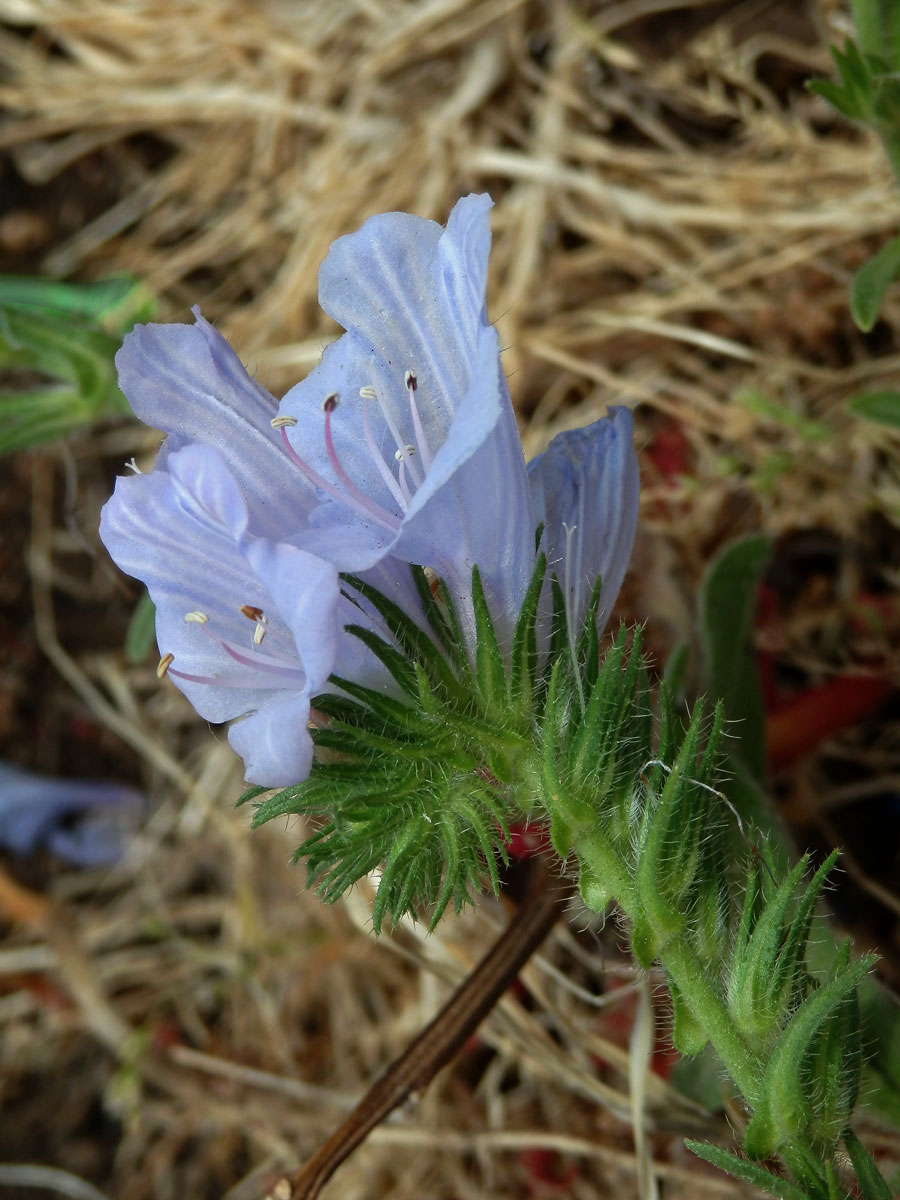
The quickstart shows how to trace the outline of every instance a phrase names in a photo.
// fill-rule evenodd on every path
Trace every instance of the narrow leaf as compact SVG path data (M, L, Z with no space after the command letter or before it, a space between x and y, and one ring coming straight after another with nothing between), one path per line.
M864 332L870 332L877 321L887 290L900 274L900 235L888 242L855 273L851 288L851 312L858 327Z

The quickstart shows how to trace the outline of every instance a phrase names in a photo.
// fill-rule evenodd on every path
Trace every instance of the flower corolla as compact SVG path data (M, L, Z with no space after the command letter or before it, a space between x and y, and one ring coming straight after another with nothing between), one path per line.
M138 416L168 435L151 473L121 478L102 515L101 537L122 569L146 583L156 606L161 667L208 721L233 721L228 738L244 760L247 780L271 788L305 779L311 769L310 702L335 676L389 689L383 665L344 626L379 625L377 614L341 589L342 572L365 580L427 628L408 564L430 568L455 606L467 652L475 650L471 571L476 564L501 646L507 649L535 565L536 533L564 592L571 628L584 620L596 576L604 578L598 621L607 620L628 563L637 514L638 482L630 413L621 407L587 428L561 434L526 468L501 362L499 341L485 308L491 199L473 194L457 202L446 227L405 213L381 214L333 244L319 272L319 303L347 331L324 352L320 365L277 402L245 369L223 338L195 310L196 324L136 326L117 357L120 386ZM552 617L549 600L539 628L548 642Z

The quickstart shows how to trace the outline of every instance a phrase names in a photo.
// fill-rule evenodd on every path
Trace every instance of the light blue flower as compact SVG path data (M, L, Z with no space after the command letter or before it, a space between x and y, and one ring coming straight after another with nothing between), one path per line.
M633 445L633 420L628 408L611 406L608 416L586 427L556 435L544 453L533 459L527 468L535 517L544 528L541 543L548 560L548 569L557 575L566 599L567 623L571 631L579 629L584 621L595 579L599 576L603 582L596 622L601 631L606 625L623 581L631 552L639 506L639 472ZM544 627L549 625L549 597L545 588Z
M144 804L143 797L133 789L120 785L44 777L0 762L0 846L20 856L30 855L44 848L62 860L81 867L105 866L116 862L123 854L128 833L133 829Z
M534 558L534 527L523 454L501 364L497 334L486 318L485 294L490 238L490 197L473 194L457 202L445 229L433 222L396 212L370 218L358 232L336 240L319 271L319 303L348 332L325 351L320 366L286 394L280 408L283 440L302 471L316 486L321 505L312 514L313 537L304 543L346 569L361 572L387 555L431 567L443 580L458 607L465 634L471 632L471 570L477 562L503 641L508 638L529 580Z
M169 435L152 473L120 479L101 521L101 537L122 569L147 583L156 607L162 667L208 721L235 720L228 734L252 782L276 788L305 778L311 767L310 699L327 688L330 674L385 689L393 686L378 658L342 629L351 622L384 633L372 607L341 592L338 571L358 574L427 628L409 570L411 562L435 571L456 607L469 651L473 649L472 567L477 564L501 646L507 648L535 562L535 527L544 524L542 547L566 592L570 617L582 621L595 575L604 574L603 620L612 608L630 552L637 510L637 473L628 411L619 409L587 430L561 435L527 471L500 360L497 335L486 319L485 292L490 237L488 196L469 196L456 204L446 228L406 214L384 213L334 243L320 271L320 301L347 332L325 351L320 366L286 394L281 406L247 374L225 341L197 313L195 326L137 326L117 358L120 385L138 415ZM544 640L549 641L549 610L541 617Z
M334 666L337 648L339 584L335 567L286 541L272 541L252 533L251 513L266 512L267 490L261 485L245 499L219 450L190 443L164 455L151 474L119 478L114 495L102 511L100 534L120 568L145 582L156 607L157 640L163 655L161 671L170 675L203 718L216 723L243 717L229 728L229 741L245 762L247 779L266 786L284 786L308 775L313 749L307 728L311 696L322 690Z

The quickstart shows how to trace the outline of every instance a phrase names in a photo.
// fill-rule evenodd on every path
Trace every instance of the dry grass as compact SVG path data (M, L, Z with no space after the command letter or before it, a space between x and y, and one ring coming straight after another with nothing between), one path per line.
M782 631L782 650L816 677L845 662L890 653L896 608L881 631L846 632L862 576L895 585L894 565L861 562L873 513L888 527L898 523L897 445L844 411L851 393L897 382L897 298L874 335L864 340L847 314L847 284L854 269L898 224L898 197L877 144L802 90L803 77L830 69L826 45L848 29L841 7L826 0L750 0L742 4L528 0L145 0L0 0L0 138L43 221L28 246L47 274L94 278L122 268L145 278L170 320L198 301L276 394L309 369L334 331L317 310L315 272L331 240L379 210L402 209L443 220L459 194L488 189L496 202L490 300L529 456L556 431L591 420L614 399L636 405L646 463L645 518L625 611L646 620L659 651L690 633L696 581L718 544L744 529L824 531L838 546L834 588L795 613ZM57 1164L128 1200L258 1196L273 1174L313 1148L387 1059L419 1028L499 924L493 907L446 922L431 939L411 925L376 944L367 932L370 895L363 888L330 911L302 892L302 877L285 863L297 828L247 833L247 817L229 807L241 788L239 764L149 668L124 668L118 648L125 600L95 541L96 515L117 464L152 447L145 433L126 427L16 468L31 487L28 552L37 645L61 677L49 742L71 714L91 717L108 758L125 742L154 808L126 864L110 874L44 872L0 893L8 917L0 954L0 1036L3 1046L1 1158ZM623 978L613 936L560 931L489 1023L460 1068L443 1074L422 1102L377 1132L326 1192L333 1199L637 1195L626 1063L610 1012L629 1012L629 987L602 1009L572 981ZM691 1161L670 1131L720 1131L651 1074L644 1113L666 1197L741 1194ZM564 1184L539 1183L525 1149L556 1150ZM10 758L66 769L62 741L49 751L16 744ZM683 436L675 475L662 473L655 448L674 428ZM85 644L67 614L90 603L95 633ZM18 223L0 220L0 246L14 254ZM35 657L20 667L25 686L36 686Z

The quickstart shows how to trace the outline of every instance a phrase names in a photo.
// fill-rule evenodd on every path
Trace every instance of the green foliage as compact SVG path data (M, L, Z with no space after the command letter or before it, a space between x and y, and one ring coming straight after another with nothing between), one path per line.
M685 1144L694 1154L735 1178L783 1200L808 1200L808 1193L796 1187L788 1181L773 1174L767 1170L720 1147L686 1139Z
M888 242L859 268L854 277L851 287L851 312L858 327L864 332L868 332L874 327L888 289L900 275L900 235Z
M113 359L124 335L137 318L152 315L152 305L143 289L132 280L116 279L85 286L45 280L0 276L0 370L6 371L9 382L0 394L0 454L22 450L62 438L101 419L131 411L117 386Z
M752 630L756 607L756 590L771 553L771 541L763 535L753 534L728 544L711 562L704 576L699 599L699 616L707 692L721 701L728 720L735 725L738 736L734 744L734 756L747 768L754 779L763 780L765 770L765 735L764 714L752 639Z
M124 649L126 660L132 664L139 664L148 657L156 643L155 624L156 609L146 589L140 597L135 606L126 631Z
M851 398L847 403L847 410L852 414L888 427L900 432L900 391L885 389L861 393Z
M868 124L880 137L896 179L900 184L900 7L895 0L851 0L859 44L848 39L842 50L831 48L838 74L838 82L818 79L807 82L808 88L825 99L846 118ZM900 238L894 238L858 270L851 287L851 310L858 327L866 333L874 327L888 287L900 276Z
M319 827L299 848L295 858L306 860L310 879L326 902L335 900L363 876L376 869L381 873L373 917L374 928L426 907L432 928L450 904L458 911L486 882L496 891L499 885L497 862L506 858L505 842L511 820L524 814L516 797L523 782L534 774L532 743L533 702L540 689L535 630L537 603L546 566L539 560L516 635L511 668L506 665L476 567L472 573L475 647L471 662L460 637L458 617L440 587L434 593L421 568L412 568L427 632L393 602L361 579L345 576L348 598L379 615L382 633L362 624L347 627L383 664L395 684L390 691L375 690L335 676L331 681L338 693L323 695L312 701L319 723L313 734L318 755L310 779L263 799L254 816L254 826L289 812L313 817Z

